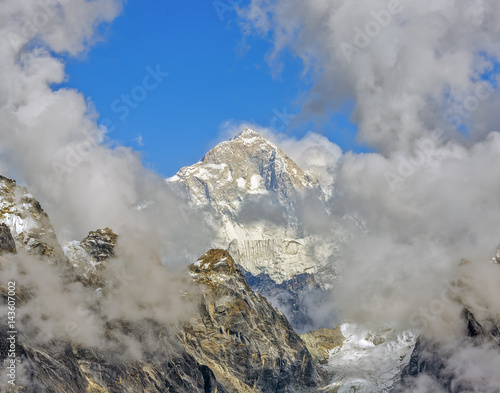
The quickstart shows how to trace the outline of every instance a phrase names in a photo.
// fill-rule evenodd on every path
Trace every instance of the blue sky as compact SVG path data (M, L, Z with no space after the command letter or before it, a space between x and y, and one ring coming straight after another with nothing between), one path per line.
M323 133L344 149L357 149L354 140L355 126L349 122L348 112L336 115L326 124L317 124L312 119L300 124L291 123L286 127L281 118L298 113L301 109L297 97L309 87L301 78L302 65L298 60L285 55L283 73L274 78L265 58L270 49L269 43L259 37L242 37L236 13L229 4L231 0L218 1L222 14L218 13L212 0L139 0L130 0L125 4L124 13L102 32L103 40L93 47L86 56L78 59L67 59L68 80L63 86L78 89L91 100L102 118L109 119L112 125L110 137L119 143L141 151L146 165L165 176L170 176L183 166L197 162L215 143L220 133L221 124L229 120L254 122L263 126L270 126L294 136L299 137L309 130ZM149 77L151 70L160 70L160 77Z

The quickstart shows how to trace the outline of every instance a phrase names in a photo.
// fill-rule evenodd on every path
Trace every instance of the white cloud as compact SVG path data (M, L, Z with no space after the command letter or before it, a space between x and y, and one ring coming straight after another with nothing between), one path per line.
M65 80L66 76L61 54L80 55L99 39L97 26L111 21L121 12L122 2L117 0L57 0L44 2L36 0L5 0L0 7L0 110L0 168L4 175L11 175L27 186L49 215L61 242L85 237L91 229L110 227L119 235L118 256L101 274L110 280L123 271L133 278L126 287L117 287L112 300L104 305L100 315L87 324L89 329L78 336L78 340L95 345L102 337L104 323L112 318L140 319L148 317L164 322L173 322L189 309L180 298L180 288L186 288L177 272L208 249L211 236L200 215L168 189L164 179L144 168L138 154L107 139L105 126L97 124L98 115L83 95L74 89L52 87ZM55 268L33 257L23 256L22 261L13 257L2 264L0 275L5 279L19 278L19 284L31 288L37 295L22 308L31 314L30 329L40 328L64 336L68 321L81 326L82 316L75 312L80 308L94 307L96 302L94 289L66 283Z
M468 258L475 269L469 274L482 283L481 266L488 264L500 240L500 202L500 182L496 169L500 164L500 140L497 104L496 78L487 89L480 88L481 76L493 70L500 55L500 4L493 0L471 2L462 0L424 1L401 0L401 12L385 13L396 1L371 0L349 1L254 0L239 14L247 33L255 32L271 37L273 48L269 56L272 67L283 52L290 51L305 61L306 72L315 82L303 106L302 116L320 108L337 109L341 103L354 98L355 106L354 116L359 126L359 139L374 147L377 152L370 154L345 153L338 163L335 189L337 210L360 217L367 231L359 230L344 250L342 281L338 284L335 301L345 317L375 324L394 324L412 328L412 313L427 307L459 272L458 265L462 257ZM445 334L458 324L458 308L448 310L454 316L446 322L445 313L433 317L432 323ZM464 300L478 304L490 301L492 308L499 308L490 291L480 286ZM370 38L367 31L382 13L388 18ZM398 176L399 187L391 189L385 175L389 172ZM341 43L356 46L356 52L346 58ZM429 147L428 141L438 128L444 134ZM477 388L486 375L495 380L487 370L477 374ZM413 163L411 168L401 166L403 162ZM498 278L498 269L489 272ZM422 143L430 148L422 150Z

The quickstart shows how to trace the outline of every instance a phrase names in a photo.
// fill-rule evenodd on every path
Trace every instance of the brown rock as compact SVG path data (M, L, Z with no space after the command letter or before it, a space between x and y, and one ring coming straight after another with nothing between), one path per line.
M205 292L199 307L200 313L184 327L183 337L187 350L199 363L208 365L213 371L217 380L223 384L229 392L241 393L246 392L309 392L320 385L321 377L304 343L294 331L285 316L274 308L265 298L254 293L245 280L233 259L226 250L211 250L189 267L190 273L197 283L204 285Z
M330 350L331 351L336 348L340 348L345 340L345 338L342 333L339 325L333 329L322 329L301 335L301 337L305 343L314 360L321 364L325 364L328 362Z

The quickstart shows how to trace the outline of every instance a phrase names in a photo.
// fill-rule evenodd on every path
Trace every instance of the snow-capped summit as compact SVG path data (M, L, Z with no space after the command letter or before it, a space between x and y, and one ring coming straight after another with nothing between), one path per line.
M241 131L232 137L231 140L236 140L242 138L248 141L254 138L259 138L264 139L260 134L253 130L249 128L246 128Z
M193 165L183 168L174 176L168 179L169 182L179 182L185 184L189 192L192 202L198 205L210 204L217 210L228 210L234 213L241 205L242 200L249 194L260 195L276 192L284 205L293 192L299 192L309 189L319 189L319 184L316 179L302 171L283 151L256 132L250 129L245 129L230 140L220 143L206 154L201 161Z
M240 264L251 273L267 273L276 281L280 282L304 271L313 272L317 267L310 252L308 235L303 232L298 217L297 210L302 197L309 193L316 193L321 199L322 191L317 179L304 171L278 147L253 130L246 128L231 139L219 144L212 149L196 164L182 168L177 174L166 181L173 186L181 188L193 205L200 206L211 206L218 216L219 221L216 225L221 239L217 246L228 249Z

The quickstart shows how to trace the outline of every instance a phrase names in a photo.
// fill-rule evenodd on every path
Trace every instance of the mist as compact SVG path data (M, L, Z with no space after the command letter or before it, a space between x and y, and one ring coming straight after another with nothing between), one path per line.
M356 103L350 119L359 125L357 140L373 149L374 153L361 154L347 151L335 162L324 162L323 173L332 173L334 214L328 218L333 228L349 215L360 223L343 248L340 266L342 279L337 283L332 301L343 318L375 327L385 325L415 329L431 337L455 336L457 348L462 337L460 313L464 305L483 315L496 316L499 308L498 293L499 267L490 262L500 241L499 179L500 143L498 108L498 77L500 4L494 1L372 1L318 1L253 0L249 6L240 10L241 25L246 34L257 34L270 41L269 66L278 74L282 66L281 57L290 53L303 61L305 77L315 82L302 103L301 118L330 114L352 99ZM498 350L465 346L448 363L458 379L464 370L460 358L473 357L478 366L465 377L487 390L496 383L493 370L485 365L497 362ZM465 272L459 262L467 259L467 280L476 289L458 290L457 282L463 282ZM421 391L430 391L428 379L421 378ZM451 291L454 296L442 296Z
M315 131L301 140L275 135L274 140L302 167L318 174L323 187L332 192L331 220L308 220L326 235L336 236L339 226L347 226L353 234L342 250L341 275L331 302L342 316L371 326L390 325L424 330L428 335L455 335L461 307L443 300L443 311L427 317L434 301L456 281L468 281L468 291L459 291L460 302L488 315L500 312L500 299L495 295L500 273L497 265L489 264L500 241L500 181L495 171L500 163L498 72L500 49L500 4L493 0L397 1L254 0L238 12L244 33L259 34L272 42L268 60L273 72L279 73L282 56L289 52L303 61L305 75L315 81L303 104L301 117L330 113L352 99L356 103L351 119L359 125L358 140L374 149L374 153L345 152ZM0 17L0 71L5 82L0 85L0 171L27 186L49 215L60 242L82 239L89 231L110 226L120 237L116 260L109 264L109 273L123 272L134 280L116 289L119 301L109 302L106 314L111 319L152 317L161 321L178 321L185 306L179 297L180 284L174 285L178 272L211 246L211 232L204 223L205 212L195 211L168 189L162 177L144 168L139 154L108 139L106 127L89 101L77 90L56 87L66 79L63 56L82 56L99 40L98 27L111 22L122 12L122 1L55 0L42 6L37 0L3 1ZM96 295L81 286L62 282L59 275L37 258L12 256L2 269L2 281L17 276L48 302L27 304L26 309L41 330L67 333L62 314L75 315L70 319L78 325L82 316L74 313L80 305L91 308ZM449 361L449 368L459 376L463 357L470 356L478 364L498 364L498 355L487 348L466 346ZM100 346L105 318L91 319L88 335L78 335L83 342ZM494 381L495 368L483 368L469 378L479 381ZM46 288L37 284L37 279L52 284ZM422 378L423 391L430 382ZM463 257L471 262L460 266ZM63 291L68 297L55 296Z
M0 70L4 82L0 86L0 173L15 179L35 196L49 216L61 245L68 241L81 240L92 230L109 227L118 235L115 258L108 261L100 273L107 285L99 290L68 279L72 274L70 266L49 264L47 259L30 255L20 248L17 255L2 256L0 274L1 283L15 280L23 297L18 319L21 341L27 345L54 343L55 339L66 340L118 354L128 359L140 359L145 346L131 336L116 334L112 341L108 336L109 326L117 321L137 322L146 320L164 324L173 324L190 317L194 302L186 300L185 293L196 291L184 276L183 270L211 247L212 233L204 223L207 212L197 211L166 186L163 177L145 168L138 153L111 140L107 135L109 124L100 119L91 101L77 90L57 87L66 80L64 58L83 58L93 45L101 39L97 33L122 12L122 2L114 0L87 1L83 0L23 1L7 0L0 6Z

